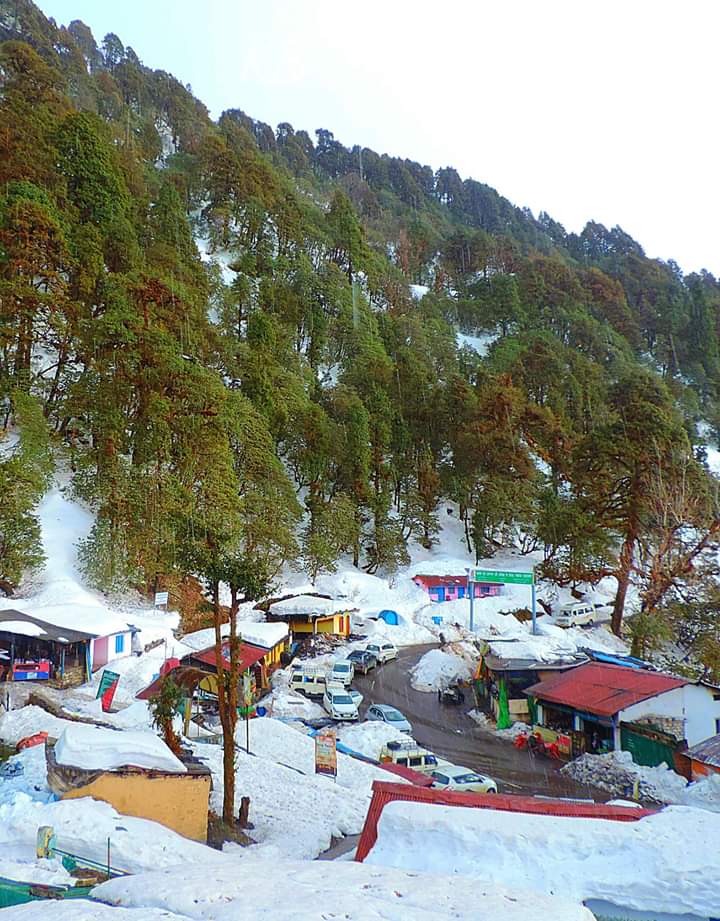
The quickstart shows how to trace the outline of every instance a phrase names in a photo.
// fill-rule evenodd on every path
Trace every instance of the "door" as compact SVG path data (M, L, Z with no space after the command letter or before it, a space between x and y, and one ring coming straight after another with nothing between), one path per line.
M672 768L673 764L674 740L666 734L647 730L643 727L632 727L628 724L621 724L621 749L631 752L634 762L639 765L650 766L657 766L665 762Z
M108 654L108 637L98 637L94 640L92 652L92 670L94 671L107 664L109 659Z

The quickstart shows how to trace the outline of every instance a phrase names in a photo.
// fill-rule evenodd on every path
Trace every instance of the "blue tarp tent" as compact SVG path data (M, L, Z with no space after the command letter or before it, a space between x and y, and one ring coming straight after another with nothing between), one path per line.
M397 612L392 610L384 610L379 613L378 618L383 620L389 625L398 626L399 620Z

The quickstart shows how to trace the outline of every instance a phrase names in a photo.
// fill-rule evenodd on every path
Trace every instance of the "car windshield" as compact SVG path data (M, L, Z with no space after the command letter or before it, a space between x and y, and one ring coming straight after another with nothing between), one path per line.
M453 778L455 782L460 784L479 783L483 783L483 779L480 775L470 772L464 774L458 775Z
M401 721L405 722L405 717L398 711L394 709L388 709L384 711L385 717L388 721Z
M339 705L351 704L353 703L352 698L348 695L343 695L336 694L332 695L332 704L341 704Z
M335 663L334 670L338 672L349 672L349 665L346 663Z

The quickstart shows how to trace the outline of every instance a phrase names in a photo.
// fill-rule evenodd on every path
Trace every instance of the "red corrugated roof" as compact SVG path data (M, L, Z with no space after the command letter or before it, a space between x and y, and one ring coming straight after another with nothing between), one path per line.
M631 822L652 814L655 810L562 800L544 799L518 795L461 793L432 788L394 784L382 781L373 781L373 794L355 856L355 861L363 861L377 840L377 826L382 811L389 802L397 801L416 802L432 805L457 806L550 816L598 819Z
M244 671L264 658L268 653L267 649L247 643L240 643L240 670ZM216 660L215 645L203 650L189 654L186 659L192 661L197 661L215 668ZM229 665L229 642L223 642L222 650L223 664Z
M526 693L540 699L602 716L611 716L636 703L685 685L687 681L660 673L597 662L592 662L551 677L526 689Z

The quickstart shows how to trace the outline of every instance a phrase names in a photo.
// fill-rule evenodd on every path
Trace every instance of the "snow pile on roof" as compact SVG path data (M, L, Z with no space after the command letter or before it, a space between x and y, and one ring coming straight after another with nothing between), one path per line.
M592 912L563 898L524 892L500 886L483 886L474 881L453 876L423 875L350 862L302 862L295 860L265 860L247 853L241 860L214 867L210 879L205 868L196 866L112 880L94 889L94 897L124 906L163 908L174 913L169 921L179 917L202 921L252 921L266 917L278 921L312 921L321 917L365 921L510 921L593 921ZM76 921L91 921L82 916ZM150 914L141 917L152 921Z
M381 751L388 741L403 740L407 741L408 736L402 733L391 725L381 721L367 721L360 723L341 726L338 732L340 741L354 751L364 755L375 760L379 760Z
M240 796L249 795L251 799L250 819L255 825L251 835L265 851L271 845L273 853L288 857L312 859L330 846L332 837L358 834L362 829L370 799L373 780L387 780L388 774L381 769L339 753L337 781L314 774L314 739L292 726L268 717L250 721L250 756L244 752L246 726L242 722L237 729L236 775L236 810L240 805ZM193 753L207 764L213 774L212 809L221 813L223 788L222 747L213 745L195 744Z
M417 284L410 284L409 287L411 295L414 299L419 300L423 298L429 291L429 287L425 285Z
M720 775L712 775L697 782L689 783L665 764L653 767L637 765L633 762L631 753L627 751L616 751L603 755L586 754L563 767L560 771L581 783L588 783L615 794L623 795L638 782L640 799L668 804L678 804L720 812Z
M150 732L118 731L78 723L66 727L55 746L55 757L58 763L90 770L114 770L127 766L133 766L151 770L160 770L175 773L186 773L187 769L160 738Z
M438 649L432 649L421 658L412 671L411 686L417 690L426 691L432 691L447 687L457 681L468 681L472 676L472 669L467 659L457 654L448 652Z
M334 614L345 609L342 603L335 600L305 595L298 595L273 603L269 609L271 614L282 617L313 615L321 616Z
M21 636L32 637L36 637L45 634L43 628L36 624L30 622L18 621L3 621L1 627L3 631L11 632ZM17 608L12 610L18 610Z
M237 630L241 639L247 643L270 649L288 636L288 624L276 622L271 623L262 621L239 621ZM187 634L182 637L182 643L194 651L201 651L215 644L215 628L211 627ZM230 623L221 624L221 635L224 638L230 635Z
M716 857L720 846L720 822L705 810L669 806L663 812L632 822L522 814L485 809L392 802L384 808L378 826L378 840L365 862L424 872L445 872L474 877L485 883L497 883L547 894L562 892L569 900L610 902L622 909L676 914L717 915L719 905L720 865Z

